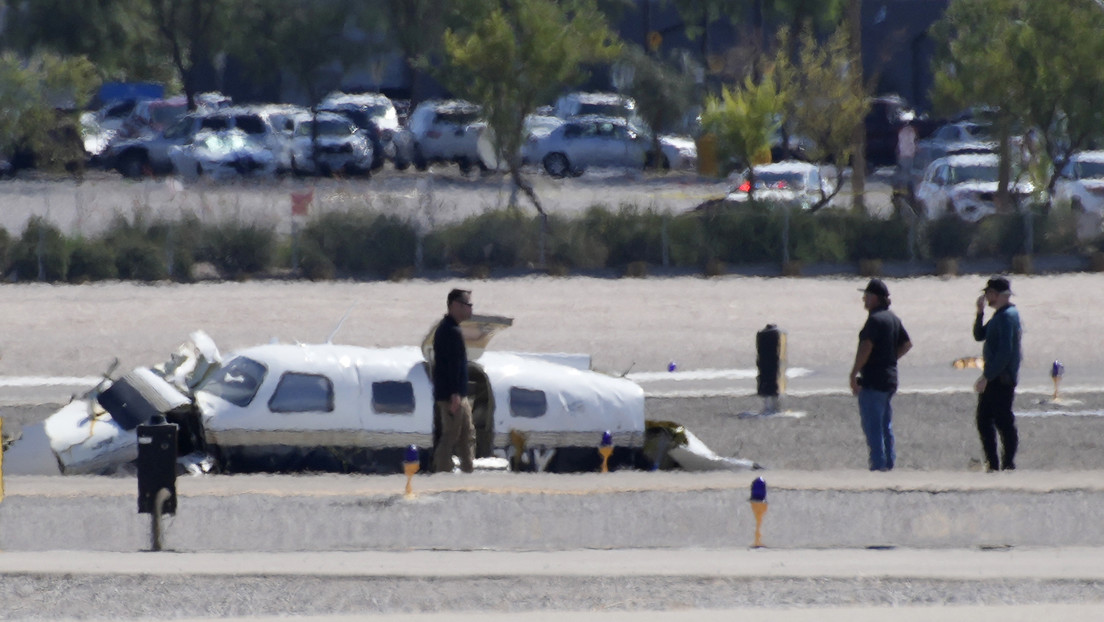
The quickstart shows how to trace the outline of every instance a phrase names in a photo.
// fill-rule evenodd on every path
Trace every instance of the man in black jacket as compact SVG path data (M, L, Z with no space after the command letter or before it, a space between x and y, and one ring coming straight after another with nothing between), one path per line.
M447 295L447 312L434 333L433 345L434 355L433 374L435 409L435 419L439 426L440 434L434 450L433 468L435 472L451 472L453 468L453 453L459 456L461 471L472 472L474 455L474 432L470 402L467 398L468 388L468 363L464 341L459 324L472 317L471 291L453 288Z

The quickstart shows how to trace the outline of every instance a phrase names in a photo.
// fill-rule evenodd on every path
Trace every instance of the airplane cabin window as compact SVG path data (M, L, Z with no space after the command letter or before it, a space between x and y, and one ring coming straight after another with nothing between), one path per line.
M383 414L413 414L415 407L415 400L412 383L404 381L383 381L372 383L372 407L375 412Z
M248 406L255 396L267 372L265 366L254 360L244 357L237 357L225 365L202 386L203 390L240 407Z
M269 407L272 412L286 413L297 412L332 412L334 408L334 394L332 381L327 377L320 375L288 372L282 376L276 389L269 401Z
M516 387L511 387L509 397L511 413L514 417L535 418L543 416L547 411L547 398L543 391L527 389Z

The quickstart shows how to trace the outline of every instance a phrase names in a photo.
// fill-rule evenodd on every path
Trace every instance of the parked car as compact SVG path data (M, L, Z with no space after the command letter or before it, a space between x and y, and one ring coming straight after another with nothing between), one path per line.
M775 163L758 165L742 173L735 188L725 197L725 201L737 204L745 204L753 198L758 202L776 205L788 205L802 209L809 209L818 202L829 192L828 183L822 176L819 167L814 164L794 160Z
M625 119L613 117L586 116L572 118L529 146L528 150L534 162L541 162L547 173L555 178L578 174L591 167L624 167L642 169L646 163L648 147L647 139L636 131Z
M653 140L647 132L623 118L598 116L578 116L566 121L543 135L533 134L523 148L523 153L528 161L541 163L550 176L557 177L580 174L590 167L608 167L640 169L653 162ZM661 164L664 168L687 168L695 166L697 161L696 146L692 139L672 136L661 136L659 140Z
M111 141L101 155L101 162L107 168L116 170L125 177L136 178L151 174L168 174L174 170L169 155L170 148L190 143L200 128L205 115L193 113L184 116L160 133L150 132L135 138Z
M303 113L295 119L295 128L292 143L292 170L298 174L314 174L329 175L339 171L351 175L369 174L373 164L373 148L365 133L347 117L339 114L320 112L315 115Z
M1104 215L1104 151L1082 151L1074 154L1061 172L1055 184L1054 193L1054 201L1059 204L1068 205L1075 210Z
M612 93L588 92L573 92L560 97L553 106L553 115L565 120L578 116L592 116L615 117L637 122L638 120L635 101L631 98Z
M953 214L968 222L975 222L998 211L994 200L998 189L999 169L999 159L997 154L981 154L955 155L937 159L929 165L916 191L916 199L923 215L930 219L936 219L947 214ZM1032 193L1035 188L1027 181L1015 181L1008 187L1013 200L1019 203Z
M229 129L239 129L255 138L273 155L278 173L284 173L291 170L291 143L286 124L288 118L295 113L295 109L285 105L263 105L259 106L239 106L224 108L201 118L200 128L217 131Z
M236 177L259 176L274 176L277 171L276 159L260 138L236 128L216 131L206 130L199 132L191 143L170 147L169 157L177 174L185 178L209 177L216 180L223 180Z
M188 113L186 96L181 95L168 98L142 98L113 101L97 110L81 113L81 132L86 152L94 158L102 155L112 141L142 137L162 132ZM196 96L197 112L212 112L226 105L230 99L219 93L201 93Z
M169 155L171 148L191 143L198 133L204 130L216 132L232 129L239 129L257 138L273 155L278 172L282 173L290 170L290 135L285 128L279 130L273 123L280 123L288 107L280 105L249 107L228 107L214 111L187 114L161 133L149 131L136 138L113 141L103 153L102 160L105 166L119 171L125 177L136 178L151 174L155 175L172 173L174 167Z
M920 182L927 167L932 161L949 155L974 153L978 154L994 152L997 146L996 142L992 140L989 134L990 126L969 121L962 121L940 126L928 137L917 141L915 154L912 167L908 174L912 189Z
M338 113L346 116L357 125L369 140L373 149L373 170L380 168L387 159L391 159L396 169L402 170L408 167L412 158L412 143L408 134L400 125L396 107L388 97L379 93L351 93L335 92L325 97L317 107L317 111Z
M411 114L409 128L413 141L413 163L418 170L425 170L431 163L446 162L455 162L465 174L475 165L484 171L487 167L481 156L481 141L483 151L487 151L486 123L482 118L482 111L479 106L462 100L432 101L420 103Z

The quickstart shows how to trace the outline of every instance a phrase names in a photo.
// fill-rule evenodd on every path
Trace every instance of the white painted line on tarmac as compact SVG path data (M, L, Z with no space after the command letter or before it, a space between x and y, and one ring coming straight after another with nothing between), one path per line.
M0 376L0 387L19 388L29 388L59 386L85 386L92 387L101 381L103 377L69 377L63 376L59 377L43 376Z
M626 378L638 383L644 383L662 381L672 381L676 382L689 381L724 380L744 380L756 378L758 373L756 369L702 369L690 371L669 371L641 372L626 374ZM787 378L798 378L811 375L813 370L797 367L788 368L786 374Z

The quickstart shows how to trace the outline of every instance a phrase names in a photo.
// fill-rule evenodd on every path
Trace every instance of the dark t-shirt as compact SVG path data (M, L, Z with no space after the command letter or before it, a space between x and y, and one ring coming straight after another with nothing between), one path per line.
M448 401L453 393L463 397L467 395L468 378L466 348L460 328L450 315L446 315L436 329L433 342L434 350L433 380L434 384L434 399L438 401Z
M910 340L908 334L899 318L886 307L871 311L865 324L859 334L860 341L867 340L872 341L873 347L870 356L861 371L860 385L865 388L880 391L892 392L896 390L898 381L897 368L897 351L899 347Z

